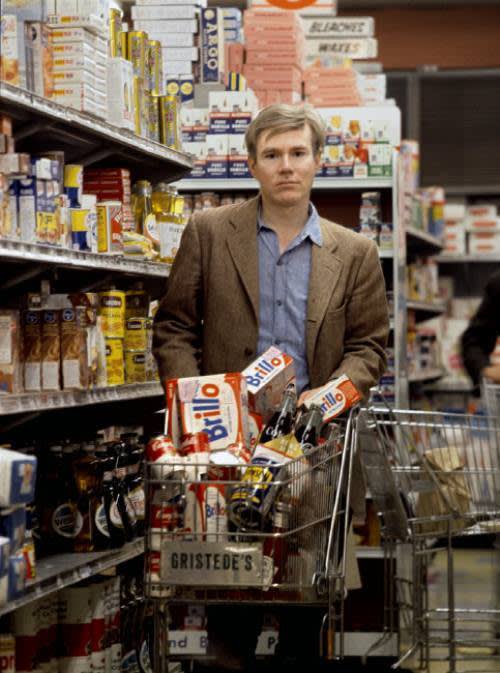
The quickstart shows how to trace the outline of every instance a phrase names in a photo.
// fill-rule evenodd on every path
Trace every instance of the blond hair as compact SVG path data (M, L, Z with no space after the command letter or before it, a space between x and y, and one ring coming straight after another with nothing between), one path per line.
M322 119L315 109L309 104L297 106L286 104L275 104L263 108L253 120L248 127L245 134L245 141L249 157L255 160L258 140L262 133L270 130L269 137L293 130L301 129L307 124L311 130L313 147L313 151L315 155L322 151L325 143L325 125Z

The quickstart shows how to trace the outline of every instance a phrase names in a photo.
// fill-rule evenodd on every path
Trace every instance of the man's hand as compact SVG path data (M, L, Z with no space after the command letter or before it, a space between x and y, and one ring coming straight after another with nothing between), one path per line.
M308 398L315 395L320 389L321 388L314 388L316 389L307 390L301 393L301 394L298 400L297 405L299 407L304 404Z
M492 366L488 366L482 370L482 374L485 378L494 383L500 383L500 365L496 365Z

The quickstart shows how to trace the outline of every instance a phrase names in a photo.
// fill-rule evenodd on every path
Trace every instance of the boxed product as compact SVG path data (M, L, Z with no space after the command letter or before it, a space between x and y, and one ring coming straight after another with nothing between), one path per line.
M34 499L34 492L35 486L37 461L35 457L4 448L0 448L0 507L11 507L15 505L27 504Z
M466 226L467 230L472 232L477 231L500 231L500 221L498 217L497 206L494 204L479 204L472 206L468 206L466 212Z
M444 254L457 255L465 255L467 251L466 238L466 232L464 226L456 225L451 226L447 223L444 230L444 238L443 242L444 246L443 250Z
M280 404L284 390L291 386L295 387L295 368L293 358L277 348L272 346L245 369L242 373L246 380L250 410L262 416L266 419L276 406Z
M500 231L474 231L469 234L469 254L500 254Z
M355 38L330 39L318 38L308 38L306 41L306 63L313 63L319 58L324 65L334 65L335 57L351 58L349 59L356 60L376 58L378 54L378 40L375 38L363 38L359 39Z
M306 37L337 38L354 38L373 37L375 34L375 22L373 17L303 17L302 21L304 26Z
M68 309L61 310L61 358L62 380L64 389L86 389L89 384L89 379L87 345L86 312L84 308Z
M0 576L4 576L8 569L8 560L10 555L11 549L11 544L10 539L6 537L0 536Z
M229 136L225 135L214 135L208 134L206 140L206 177L215 179L228 178L228 152Z
M18 310L1 309L0 312L0 393L12 393L16 394L22 392L21 367L20 363L21 349L20 318Z
M368 154L369 158L368 173L368 177L383 177L392 175L392 166L393 150L390 145L386 144L375 143L375 144L368 145Z
M52 92L53 84L53 56L52 47L49 30L47 24L40 22L25 22L24 26L25 34L26 66L26 74L27 88L40 96L50 97Z
M60 390L60 366L61 346L60 323L60 312L57 310L44 310L42 313L42 390Z
M180 436L186 433L207 432L211 451L224 449L233 444L246 445L248 434L248 412L246 378L240 373L229 373L219 375L168 380L166 389L167 407L166 428L175 445L180 445Z
M25 556L21 551L16 554L11 556L9 560L8 583L8 600L11 601L15 600L22 595L26 587L27 571L27 565Z
M0 48L0 80L4 81L12 85L17 86L21 86L20 69L20 37L18 33L20 29L16 14L2 14L1 19Z
M26 509L24 505L15 506L0 510L0 536L10 539L10 553L12 554L21 549L24 543L26 531Z
M343 375L338 378L331 381L321 388L317 393L306 398L305 404L308 408L313 404L319 406L323 413L323 422L326 423L343 413L362 400L362 396L347 375Z
M248 155L244 135L240 134L232 134L228 136L229 141L228 146L228 178L247 178L251 177L248 164Z
M107 120L111 123L123 128L134 131L134 116L132 92L133 82L133 70L132 63L126 59L120 58L109 58L107 68Z
M41 372L42 350L42 311L30 310L23 311L23 356L24 388L25 392L35 392L41 390Z
M205 8L201 10L200 24L201 40L201 83L219 82L223 80L224 70L224 37L223 10L220 8Z
M156 20L138 20L134 22L134 28L139 31L147 32L151 39L156 39L161 41L162 43L167 41L168 35L175 34L196 34L198 31L198 18L191 19Z
M193 157L193 166L190 174L190 178L203 178L207 177L207 147L206 142L191 142L182 144L185 152Z
M153 23L165 20L187 20L196 18L196 5L187 3L182 5L157 5L149 7L147 6L132 6L131 11L132 19L141 21L149 21ZM137 22L133 25L137 28Z

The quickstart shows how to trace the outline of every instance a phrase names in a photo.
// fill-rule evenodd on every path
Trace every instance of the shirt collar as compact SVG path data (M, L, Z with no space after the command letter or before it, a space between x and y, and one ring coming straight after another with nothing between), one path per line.
M299 235L304 241L308 237L312 242L321 247L322 245L322 236L320 224L320 218L317 210L312 202L309 202L308 219L302 231ZM269 229L268 228L263 219L262 212L262 206L260 202L259 204L257 216L257 227L259 232L263 228Z

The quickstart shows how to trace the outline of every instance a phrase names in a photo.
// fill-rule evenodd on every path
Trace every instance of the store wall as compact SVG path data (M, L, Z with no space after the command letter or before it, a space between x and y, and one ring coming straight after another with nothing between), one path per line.
M423 8L419 9L398 7L364 10L349 10L339 11L339 15L375 16L375 32L379 42L379 60L383 63L385 69L410 69L427 65L436 65L442 68L479 68L500 66L500 7L482 5L473 1L470 6L449 7L445 9Z

